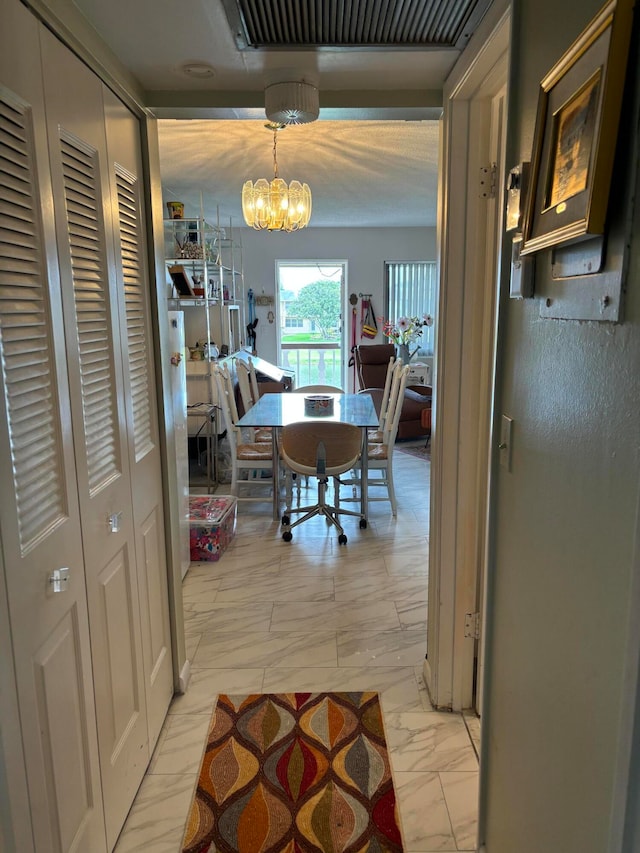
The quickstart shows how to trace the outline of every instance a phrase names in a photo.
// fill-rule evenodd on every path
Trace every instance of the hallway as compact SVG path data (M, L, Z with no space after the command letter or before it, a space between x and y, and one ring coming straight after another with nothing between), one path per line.
M272 521L270 503L239 503L236 539L219 562L194 564L184 580L184 596L187 654L193 665L188 694L174 698L152 761L116 847L117 853L179 853L185 819L198 773L206 733L217 693L229 693L349 690L376 690L380 692L406 853L475 850L478 762L470 731L477 735L475 721L432 710L422 679L422 664L426 650L426 618L429 505L429 461L395 449L394 466L399 509L394 521L387 502L371 503L369 528L361 532L353 520L344 522L349 544L339 548L335 533L327 531L323 520L315 519L295 529L292 543L283 543L277 524Z

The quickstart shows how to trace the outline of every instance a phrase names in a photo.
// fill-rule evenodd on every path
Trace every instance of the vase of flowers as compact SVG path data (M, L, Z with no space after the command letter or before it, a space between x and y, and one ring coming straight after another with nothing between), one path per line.
M408 364L415 353L412 354L408 344L397 344L397 357L404 365Z
M383 334L397 346L397 356L404 364L408 364L420 347L416 346L411 351L411 345L417 342L422 335L423 327L433 325L432 315L425 314L422 318L416 317L402 317L394 321L383 321Z

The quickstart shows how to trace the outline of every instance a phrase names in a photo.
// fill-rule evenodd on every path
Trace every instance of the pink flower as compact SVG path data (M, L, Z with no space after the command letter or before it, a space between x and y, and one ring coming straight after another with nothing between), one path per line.
M423 327L433 325L434 320L430 314L425 314L421 317L410 317L404 316L395 321L379 319L383 322L383 334L391 341L397 345L408 345L417 341L422 335L422 331Z

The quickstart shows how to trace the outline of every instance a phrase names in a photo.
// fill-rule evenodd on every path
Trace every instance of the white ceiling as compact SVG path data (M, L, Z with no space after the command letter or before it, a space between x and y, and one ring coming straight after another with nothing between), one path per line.
M241 221L240 195L244 180L273 176L272 134L264 128L264 88L272 82L302 80L317 86L320 93L320 119L312 124L288 127L278 134L278 161L280 177L308 182L314 195L311 227L405 227L435 225L439 110L442 85L460 53L455 50L330 49L299 51L240 51L236 46L220 0L192 0L187 4L166 0L75 0L75 4L143 89L145 103L158 116L163 190L166 199L183 200L193 216L199 211L201 191L209 218L218 204L225 215ZM199 80L182 71L188 63L207 63L213 75Z
M318 121L310 124L287 127L277 133L277 158L279 175L286 180L306 181L312 189L313 209L310 227L376 227L435 225L435 203L437 188L437 122ZM261 121L160 120L160 146L164 200L183 201L193 216L198 214L202 191L206 217L215 218L215 202L219 203L225 215L241 219L241 191L244 180L273 177L273 135Z

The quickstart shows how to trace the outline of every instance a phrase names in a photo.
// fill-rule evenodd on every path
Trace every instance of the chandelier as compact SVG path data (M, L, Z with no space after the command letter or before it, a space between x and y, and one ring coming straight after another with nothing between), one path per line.
M280 231L290 232L302 229L308 225L310 219L312 206L311 192L308 184L294 180L288 184L278 176L277 149L277 133L286 126L279 123L269 122L264 126L273 131L273 149L274 177L270 182L263 178L259 179L254 184L250 179L244 183L242 191L242 206L244 219L247 225L257 230Z

